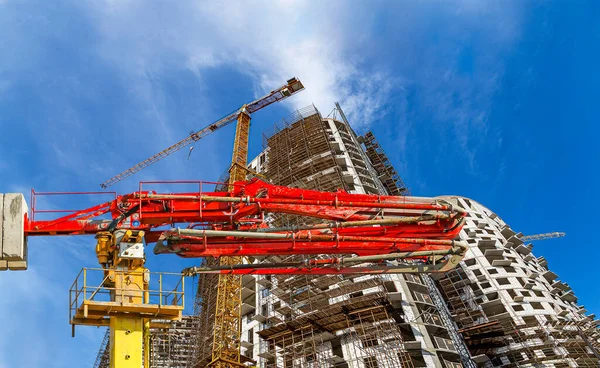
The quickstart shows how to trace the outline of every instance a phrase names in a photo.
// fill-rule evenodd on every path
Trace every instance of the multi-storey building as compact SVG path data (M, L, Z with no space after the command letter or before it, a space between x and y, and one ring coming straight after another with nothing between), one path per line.
M586 316L584 306L577 306L577 298L567 283L557 280L557 275L548 269L546 260L542 257L535 257L532 252L532 245L524 243L520 238L522 234L514 232L499 216L475 201L462 198L459 204L468 211L469 215L460 237L469 243L469 251L463 262L457 268L438 278L437 283L447 302L453 318L475 361L483 366L600 367L600 336L598 328L599 323L593 314Z
M262 367L460 367L460 359L450 335L432 300L427 286L419 275L351 276L286 276L249 278L244 288L248 295L245 300L246 312L243 323L245 355L254 359ZM338 111L339 121L335 116L323 118L313 105L296 112L275 126L273 132L263 137L263 151L249 165L250 169L276 184L331 191L341 188L352 193L408 194L408 192L380 149L371 133L364 138L357 136ZM274 220L281 222L296 220L285 217ZM376 155L378 168L372 164ZM366 143L367 149L362 148L361 143Z
M493 212L472 200L461 198L460 203L470 214L460 237L471 245L468 254L461 266L447 274L434 277L419 275L397 275L381 277L266 277L248 281L257 295L249 299L254 307L244 322L245 335L253 344L246 342L246 351L263 366L348 366L365 367L408 366L446 367L469 366L598 366L598 324L593 315L586 316L584 308L576 305L577 300L567 284L556 280L557 276L549 270L543 257L534 257L529 246ZM410 194L371 132L357 137L340 111L341 120L322 117L312 105L297 112L275 127L274 132L264 137L264 150L250 165L251 169L264 175L275 183L324 190L344 189L350 192L367 193ZM359 313L370 308L380 314L367 318Z

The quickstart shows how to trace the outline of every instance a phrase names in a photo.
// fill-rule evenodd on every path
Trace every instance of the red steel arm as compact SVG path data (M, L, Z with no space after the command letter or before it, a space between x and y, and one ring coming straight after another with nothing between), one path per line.
M173 253L183 257L348 254L366 256L429 251L448 254L465 252L455 240L462 227L466 212L448 199L349 194L343 191L324 192L277 186L255 179L247 182L237 182L231 192L206 192L158 193L151 191L140 191L118 196L114 200L52 220L28 221L26 231L26 236L90 234L119 228L145 230L147 243L156 243L155 253ZM271 228L265 218L268 213L292 214L324 220L317 224L286 228ZM407 258L418 259L428 258L409 254ZM165 231L156 229L165 225L173 229Z

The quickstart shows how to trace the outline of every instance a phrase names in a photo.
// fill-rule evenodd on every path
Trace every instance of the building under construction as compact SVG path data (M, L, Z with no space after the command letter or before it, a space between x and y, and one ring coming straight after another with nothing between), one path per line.
M246 343L246 355L253 357L263 367L355 367L460 366L460 358L454 347L446 327L436 312L427 288L419 275L358 276L324 276L258 277L254 286L256 293L254 308L246 317L243 325L244 335L252 344ZM365 138L356 136L339 107L325 119L313 105L298 111L274 126L273 131L263 136L263 152L250 163L250 168L277 184L332 191L340 189L355 193L408 194L408 191L393 169L371 133ZM289 216L275 221L291 222Z
M460 237L469 243L469 252L463 263L447 274L434 277L416 274L373 276L306 275L296 276L244 276L242 294L242 354L247 365L259 367L500 367L538 366L549 367L598 367L600 338L595 317L586 314L567 284L556 280L557 276L548 270L544 257L533 257L531 248L494 213L474 201L461 199L461 205L470 213ZM272 131L263 135L263 150L249 165L251 171L279 185L331 191L342 189L354 193L411 195L372 132L359 136L352 130L339 106L326 118L313 105L299 110L275 125ZM199 276L195 315L175 324L172 329L157 329L153 335L150 358L153 367L204 367L211 359L217 275ZM275 225L295 225L300 219L288 214L270 219ZM260 263L265 259L253 258L249 262ZM96 366L104 366L99 358Z
M475 201L460 198L460 205L468 211L469 215L460 236L469 243L469 250L463 262L456 268L437 278L436 284L442 293L461 336L467 345L473 360L480 366L593 367L598 367L600 363L600 336L598 327L600 323L593 314L587 315L584 307L577 305L577 299L568 284L557 279L557 275L548 269L546 260L542 257L535 257L532 252L532 245L522 242L522 234L514 232L499 216Z

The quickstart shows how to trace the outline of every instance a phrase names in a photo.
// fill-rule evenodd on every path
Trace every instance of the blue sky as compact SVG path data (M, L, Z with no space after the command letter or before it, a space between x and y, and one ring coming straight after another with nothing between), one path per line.
M595 271L598 229L591 205L600 186L598 134L600 72L600 25L597 1L516 1L484 2L475 0L416 2L322 2L288 1L247 3L106 1L90 2L41 2L0 0L0 192L97 190L100 182L162 149L294 76L303 80L307 90L282 103L253 115L250 154L260 152L261 132L294 109L314 103L326 116L338 100L359 133L372 128L413 193L428 196L455 194L473 198L498 213L513 229L528 234L555 231L567 232L566 238L535 243L534 254L548 258L550 268L571 285L589 312L600 313L600 289ZM103 330L80 327L72 340L68 323L68 289L80 268L96 266L93 238L31 238L29 271L0 273L0 368L92 366ZM184 151L115 186L120 193L136 190L138 180L217 179L229 164L234 127L228 127L198 143L188 161ZM176 271L195 262L151 255L147 265L154 270Z

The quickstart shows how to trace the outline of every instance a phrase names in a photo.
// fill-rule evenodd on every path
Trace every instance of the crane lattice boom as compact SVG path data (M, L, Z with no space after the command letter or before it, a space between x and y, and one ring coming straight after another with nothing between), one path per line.
M134 174L151 165L208 135L217 130L235 121L240 113L244 111L251 114L273 103L283 100L300 91L304 88L301 82L295 78L291 78L286 84L279 88L272 91L268 94L243 106L215 122L189 136L147 159L111 178L100 185L104 189Z
M535 235L522 236L520 239L523 241L532 241L549 239L554 238L560 238L565 236L566 234L563 232L550 232L552 233L533 234Z

